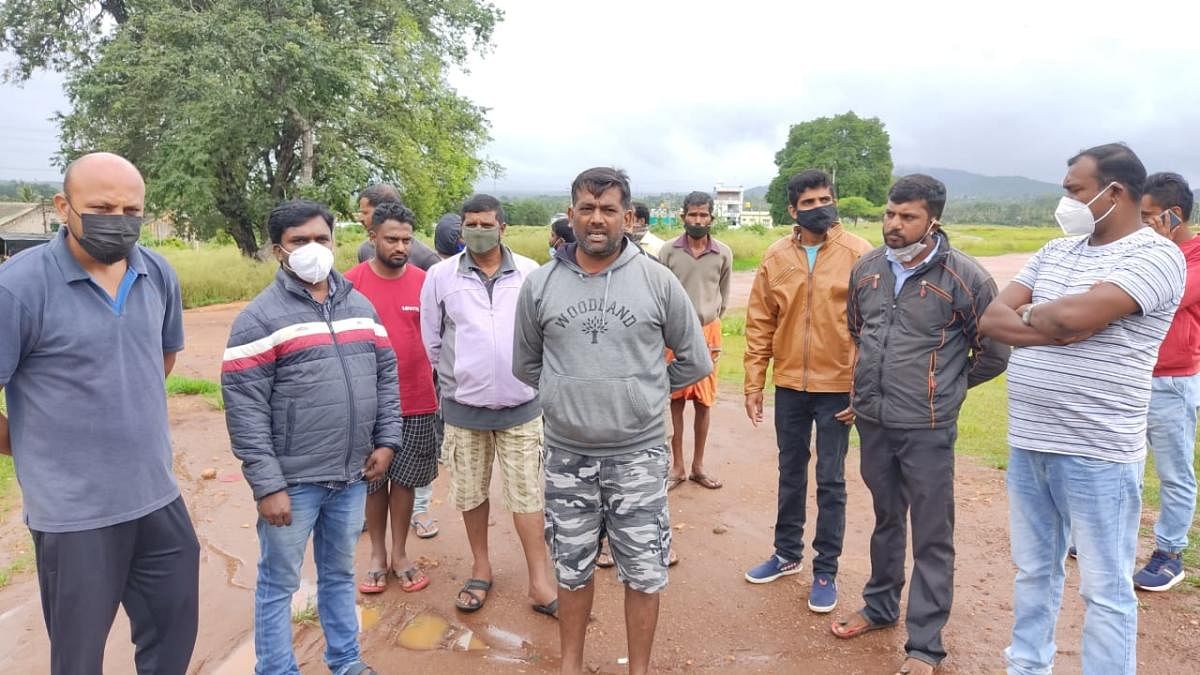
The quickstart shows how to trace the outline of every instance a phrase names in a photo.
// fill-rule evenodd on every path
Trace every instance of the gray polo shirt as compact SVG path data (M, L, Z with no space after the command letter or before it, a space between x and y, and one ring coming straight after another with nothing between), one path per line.
M163 353L183 349L182 305L178 278L160 255L139 246L130 253L128 270L115 300L95 283L70 253L63 233L45 245L27 250L0 265L0 384L6 394L15 472L22 491L26 525L37 532L66 532L96 529L136 519L173 502L180 494L173 472L163 373Z

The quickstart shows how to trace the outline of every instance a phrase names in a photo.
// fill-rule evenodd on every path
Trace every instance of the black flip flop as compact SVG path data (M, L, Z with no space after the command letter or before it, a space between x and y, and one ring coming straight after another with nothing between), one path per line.
M464 584L460 590L458 595L466 594L474 601L464 605L460 599L456 599L455 605L458 610L467 613L472 613L477 611L482 608L486 601L486 596L482 598L472 591L482 591L490 593L492 586L492 581L470 578Z
M535 612L546 615L557 620L558 602L557 598L549 603L542 605L537 605L535 604L531 606Z

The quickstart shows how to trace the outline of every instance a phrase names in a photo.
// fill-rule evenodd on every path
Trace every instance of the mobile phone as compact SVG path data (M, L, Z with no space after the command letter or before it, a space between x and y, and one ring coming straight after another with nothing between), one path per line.
M1167 210L1164 214L1169 230L1173 230L1182 224L1182 220L1177 216L1173 210Z

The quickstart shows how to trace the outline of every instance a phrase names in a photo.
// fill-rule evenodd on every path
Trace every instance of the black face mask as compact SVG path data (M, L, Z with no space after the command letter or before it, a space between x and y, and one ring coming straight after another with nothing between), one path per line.
M706 226L694 225L685 224L685 230L688 236L694 239L702 239L710 234L710 227Z
M143 216L99 214L80 214L84 234L76 239L82 248L93 258L102 264L111 265L127 258L129 253L138 242L143 222Z
M813 209L796 212L796 221L798 225L816 234L822 234L828 231L838 218L837 207L833 203Z

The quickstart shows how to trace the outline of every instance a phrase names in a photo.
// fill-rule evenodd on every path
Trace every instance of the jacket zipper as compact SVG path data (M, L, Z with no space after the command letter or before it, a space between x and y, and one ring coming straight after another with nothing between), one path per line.
M802 390L807 392L807 382L810 369L810 343L812 316L813 282L814 277L815 259L813 265L809 266L806 258L805 263L808 274L808 278L807 289L808 293L806 310L805 315L806 320L805 325L805 334L803 354L803 365Z
M332 307L334 298L330 297L326 302L319 305L320 313L328 328L339 364L344 376L347 398L349 402L349 412L347 424L347 459L344 468L344 480L349 483L351 472L351 464L353 453L354 426L357 417L352 385L341 348L332 324ZM369 453L374 451L372 438L372 447Z

